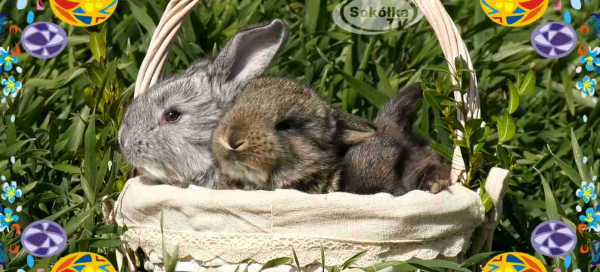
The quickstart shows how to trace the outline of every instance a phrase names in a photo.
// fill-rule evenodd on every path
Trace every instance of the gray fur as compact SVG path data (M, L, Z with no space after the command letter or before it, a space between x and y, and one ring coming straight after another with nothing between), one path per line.
M417 99L421 97L423 92L419 83L401 91L383 106L374 122L378 129L375 135L354 146L350 147L344 158L344 163L342 173L342 182L340 191L359 194L372 194L384 192L399 196L416 189L437 193L451 184L450 177L451 168L428 145L426 139L412 132L412 126L415 116Z
M213 164L213 157L210 151L210 141L213 131L224 112L247 83L264 73L269 63L287 41L288 35L288 28L286 23L280 20L274 21L242 29L237 33L216 58L209 58L195 63L183 73L172 76L158 83L144 93L135 98L126 110L119 134L119 143L127 161L144 174L154 179L168 184L185 187L190 183L213 189L219 176ZM166 122L164 116L165 112L175 110L181 113L179 120L173 123Z

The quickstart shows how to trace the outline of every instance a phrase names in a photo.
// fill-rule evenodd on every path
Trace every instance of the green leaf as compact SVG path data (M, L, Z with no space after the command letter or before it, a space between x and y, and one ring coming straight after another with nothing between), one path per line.
M97 175L96 180L97 181L96 186L94 189L94 195L97 196L100 190L100 186L103 182L104 180L104 176L105 176L108 169L109 159L110 159L111 147L109 147L107 151L105 153L104 157L100 166L100 169Z
M93 32L90 35L90 49L94 58L97 62L102 62L102 60L106 58L106 45L101 33Z
M523 81L520 85L518 92L519 96L524 96L533 93L535 89L536 79L534 72L530 70L526 75L523 80Z
M584 181L591 182L592 180L586 167L583 162L583 156L575 135L575 134L572 128L571 129L571 139L573 151L574 158L582 180Z
M84 193L89 203L93 205L96 200L95 187L96 189L96 182L98 173L96 157L96 142L95 119L95 110L90 116L87 128L85 134L85 152L84 173L84 177L82 180L81 184L84 190Z
M481 197L482 202L485 208L486 213L487 212L493 208L493 203L488 193L486 192L484 192L484 193Z
M301 266L298 259L297 255L294 248L292 246L292 250L295 263L297 267L298 271L301 271Z
M77 174L81 174L81 172L80 168L75 166L63 164L55 164L57 165L53 165L53 169L55 169L66 173Z
M566 98L566 103L571 115L575 115L575 104L572 90L573 88L573 83L570 75L568 74L566 70L562 72L562 80L565 98Z
M342 271L346 269L359 260L365 255L367 251L363 251L355 255L343 263L341 269Z
M377 108L381 108L388 100L386 96L369 85L361 81L359 81L342 70L335 66L336 70L340 73L353 88L372 104Z
M453 153L453 149L452 148L441 144L435 143L431 143L430 146L435 151L440 154L447 158L447 159L452 160Z
M321 258L321 264L322 272L325 272L325 258L324 249L322 244L322 242L320 246Z
M74 153L78 151L83 137L86 126L83 120L87 121L90 113L90 108L85 106L80 115L81 118L77 117L73 118L73 123L67 132L63 135L68 141L67 145L70 152Z
M572 181L579 187L581 186L582 179L579 173L569 165L562 160L556 155L551 150L549 145L547 145L547 148L550 153L553 157L554 160L570 179Z
M133 1L127 1L127 2L130 6L131 11L136 20L140 24L146 29L148 33L154 33L156 26L151 18L145 8L141 8L135 5Z
M509 104L508 109L510 114L514 113L518 108L519 106L519 98L520 100L519 94L511 80L508 83L510 95L509 100Z
M558 211L556 200L550 187L544 176L541 172L539 172L537 168L533 168L537 171L541 178L544 191L546 206L546 210L548 217L549 220L560 220L559 216Z
M386 72L379 62L376 62L375 64L378 77L379 77L379 86L385 90L385 92L388 96L389 97L393 97L396 93L392 87L388 78Z
M440 111L442 110L440 103L435 99L435 95L437 94L435 90L425 90L424 93L424 98L427 103L435 110Z
M501 167L505 169L509 169L510 167L510 160L508 156L508 154L506 150L502 145L498 144L496 147L496 151L499 162Z
M92 208L90 208L83 212L81 212L76 215L69 220L64 227L64 229L68 236L70 235L82 226L83 223L91 216L95 213L95 209L97 205Z
M288 257L282 257L280 258L274 259L269 261L263 265L259 271L261 271L267 269L276 267L282 265L289 264L292 260L292 258Z
M442 118L438 118L438 120L442 121L442 122L452 126L455 129L464 132L465 130L462 124L456 118L452 117L440 117Z
M305 14L305 24L307 28L307 32L310 34L315 32L317 28L318 21L320 12L321 2L320 0L308 0L306 1L305 1L307 5L307 11Z
M100 87L102 84L102 79L104 75L104 70L100 68L93 65L91 65L86 69L86 73L85 74L96 87Z
M10 146L0 154L0 156L7 157L7 158L13 156L17 155L17 153L24 145L28 143L37 140L34 138L30 139L28 139L26 140L20 141Z
M463 268L465 267L469 267L477 264L493 256L498 254L500 252L495 251L493 252L486 252L477 254L472 256L466 260L461 263L459 267Z
M506 111L505 111L503 116L502 121L497 123L497 128L499 136L499 143L502 143L510 140L515 135L516 131L516 126L514 120L510 114Z
M102 38L106 45L106 41L108 30L108 25L107 23L103 23L102 26L100 33L100 34Z
M256 0L241 8L241 9L239 13L239 18L243 20L245 20L253 14L254 14L256 10L259 6L261 2L261 0Z

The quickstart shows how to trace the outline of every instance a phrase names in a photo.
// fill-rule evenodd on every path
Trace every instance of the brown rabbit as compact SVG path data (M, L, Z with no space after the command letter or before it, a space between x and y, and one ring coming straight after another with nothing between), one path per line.
M325 193L337 190L339 186L341 167L341 151L345 146L357 143L374 134L376 126L363 119L332 108L310 88L287 78L275 77L262 77L251 81L224 116L215 130L212 139L212 150L222 175L221 188L232 189L248 189L271 190L279 188L295 189L309 193Z
M344 158L344 164L340 191L359 194L371 194L386 192L396 196L400 196L410 191L418 189L435 193L439 192L451 184L451 167L442 161L441 157L430 148L426 139L412 132L412 125L415 117L416 107L416 101L421 97L423 92L419 82L397 94L383 106L374 122L378 129L376 134L364 141L354 146L350 147Z

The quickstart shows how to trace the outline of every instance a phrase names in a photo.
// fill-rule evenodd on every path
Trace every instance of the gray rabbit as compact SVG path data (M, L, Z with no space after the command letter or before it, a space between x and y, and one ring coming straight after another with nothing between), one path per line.
M251 26L239 31L216 57L203 60L194 64L184 72L170 77L156 84L146 92L138 96L127 108L119 134L119 143L127 161L147 176L159 181L176 186L185 187L190 184L213 188L218 184L219 172L215 169L210 148L212 134L224 112L243 88L247 84L264 73L272 59L288 40L288 28L286 23L279 19L263 24Z
M285 77L261 77L251 81L232 106L226 113L214 132L212 149L222 174L222 188L229 189L272 190L280 188L293 189L309 193L325 193L339 189L342 156L340 154L347 146L361 142L374 134L376 130L375 126L366 120L333 108L319 97L310 87Z
M417 99L421 98L423 93L420 82L406 89L400 91L381 108L374 122L378 129L376 134L355 146L350 147L344 158L344 163L340 191L359 194L373 194L383 192L389 193L395 196L400 196L410 191L418 189L435 193L439 192L451 184L451 167L429 147L426 139L412 132L412 126L415 116Z

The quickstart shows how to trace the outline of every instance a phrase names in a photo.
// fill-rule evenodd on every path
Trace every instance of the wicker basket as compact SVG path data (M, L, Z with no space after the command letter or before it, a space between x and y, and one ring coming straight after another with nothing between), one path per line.
M497 225L502 208L501 201L507 187L509 172L499 168L493 168L488 177L485 187L495 206L486 213L484 208L476 193L466 190L459 184L455 185L461 187L452 189L450 195L454 192L464 192L474 200L470 205L475 206L470 210L481 211L482 219L469 227L467 240L462 239L458 249L446 254L442 250L438 250L432 254L420 254L427 251L430 245L423 244L423 248L414 250L406 256L397 255L392 258L381 257L381 261L392 260L402 260L415 257L424 258L441 258L459 261L463 259L467 250L472 254L485 250L491 250L491 245L493 238L493 232ZM140 68L135 88L135 97L147 90L160 79L171 46L182 23L200 0L171 0L168 5L156 29L149 46L147 54ZM469 70L473 70L472 63L467 49L455 25L439 0L412 0L419 8L431 25L435 32L445 57L448 61L450 70L455 71L453 66L455 59L462 58L468 65ZM464 124L466 119L475 118L480 118L480 106L476 76L473 71L471 78L470 89L464 96L459 92L454 93L455 99L459 101L466 101L467 117L458 112L458 120ZM188 255L182 257L177 270L203 270L209 267L216 267L224 271L233 271L236 266L230 262L215 257L216 261L198 260ZM158 271L161 267L160 260L162 253L156 247L142 241L137 236L137 241L129 235L130 246L139 247L149 256L146 265ZM464 161L458 148L454 150L452 176L454 180L459 180L460 176L464 175L465 169ZM443 196L431 195L431 201L441 201L440 205L444 205L443 201L452 202L457 200L447 195ZM130 269L133 265L131 249L122 248L121 252L127 254ZM119 224L126 224L130 214L121 215ZM243 192L247 194L278 194L279 190L274 192ZM119 200L122 206L127 197L125 190ZM219 192L219 196L230 194L233 198L237 192ZM196 192L210 195L210 190L203 188ZM262 264L256 264L248 270L257 271ZM399 198L401 203L402 198L416 197L410 193ZM176 242L185 247L186 240L180 239ZM127 184L138 184L139 180L132 180ZM278 269L285 271L292 269L285 266ZM361 239L357 239L351 243L361 244ZM326 248L327 252L335 251L335 248ZM340 265L331 262L326 265ZM138 203L130 205L144 205ZM405 215L409 216L422 216L420 215ZM134 207L140 209L144 207ZM172 196L176 198L181 196ZM332 239L323 239L328 241Z

